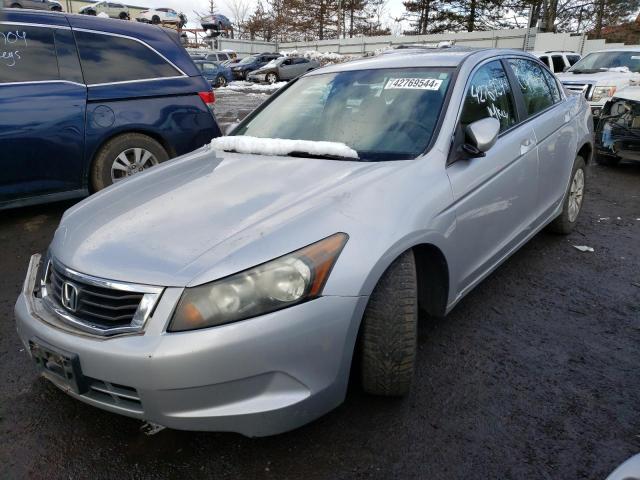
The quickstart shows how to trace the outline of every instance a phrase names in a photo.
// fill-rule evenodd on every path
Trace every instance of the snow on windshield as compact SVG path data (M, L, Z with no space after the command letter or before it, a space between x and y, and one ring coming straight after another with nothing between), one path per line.
M277 156L275 155L285 156L294 152L303 152L312 155L323 155L358 159L357 152L343 143L326 141L315 141L269 138L262 138L247 136L224 136L212 139L211 146L214 150L233 151L240 153L266 155Z

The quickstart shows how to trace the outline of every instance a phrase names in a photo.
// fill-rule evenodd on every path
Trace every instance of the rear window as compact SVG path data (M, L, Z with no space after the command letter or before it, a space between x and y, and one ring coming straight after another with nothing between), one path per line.
M135 40L111 35L76 31L75 35L86 84L97 84L170 77L181 75L178 71L163 58L145 45Z
M56 56L53 29L15 25L0 25L0 83L58 80L59 76L58 65Z

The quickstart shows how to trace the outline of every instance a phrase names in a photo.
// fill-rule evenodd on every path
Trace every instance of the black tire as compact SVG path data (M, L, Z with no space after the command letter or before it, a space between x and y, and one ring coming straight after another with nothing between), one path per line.
M413 376L417 344L417 323L418 315L416 270L413 252L410 250L404 253L391 264L380 279L370 298L364 314L361 335L361 358L362 384L365 391L371 394L389 396L403 396L409 391Z
M160 22L160 20L159 16L155 15L154 14L151 20L151 23L155 25L159 24Z
M129 15L125 12L120 12L119 17L119 19L123 20L127 20L129 19Z
M595 153L594 158L597 164L604 166L610 166L608 167L619 165L617 164L621 161L619 157L611 156L605 156Z
M97 16L97 12L94 10L90 10L86 12L87 15L96 16Z
M278 82L279 80L277 73L271 72L270 72L266 75L265 80L268 84L273 84Z
M572 232L579 218L584 202L584 193L586 189L586 165L584 160L581 156L577 156L574 163L568 185L565 194L561 214L549 224L548 229L555 233L566 235ZM578 170L582 170L583 184L582 196L577 213L572 220L569 212L570 194L573 182Z
M55 6L51 8L51 11L60 12L62 12L62 8L58 6Z
M216 78L214 85L215 88L218 88L226 86L227 82L226 78L222 75L218 75Z
M17 3L13 3L10 8L23 8L21 4Z
M143 148L153 154L159 163L161 163L169 159L169 155L160 143L148 136L136 133L130 133L117 136L104 144L97 153L92 164L90 175L91 190L95 192L112 185L111 169L118 155L128 149L135 148Z

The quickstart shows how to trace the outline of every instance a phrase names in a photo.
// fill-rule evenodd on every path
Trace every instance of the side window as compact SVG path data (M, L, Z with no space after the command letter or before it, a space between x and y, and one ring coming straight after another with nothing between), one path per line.
M53 29L45 28L15 25L0 25L0 83L58 80L59 76L58 65L56 55Z
M63 29L55 29L55 46L57 55L59 72L61 79L80 83L84 83L80 64L72 31Z
M560 90L559 92L558 84L554 75L547 71L543 69L543 73L549 87L554 103L558 103L561 99Z
M499 120L501 126L500 130L504 131L516 123L515 105L509 82L505 71L500 61L491 61L478 69L473 75L465 97L461 117L461 123L463 127L475 121L489 117L493 117Z
M215 64L207 63L205 64L203 64L203 71L208 74L212 74L216 73L217 69L217 67Z
M553 67L553 71L557 73L563 71L565 67L564 58L560 55L553 55L552 58Z
M551 68L551 65L549 63L549 57L545 56L543 56L539 58L543 63Z
M554 102L551 90L545 78L544 69L532 61L523 59L510 59L509 62L517 78L519 86L523 96L528 115L534 115L539 112L544 110L553 104Z
M77 31L75 35L77 43L82 67L87 84L97 84L177 76L179 72L165 60L152 50L139 42L130 39L108 35Z
M579 61L581 57L578 55L567 55L567 59L568 59L570 65L572 66Z
M304 58L298 58L294 60L295 65L296 64L301 64L308 63L308 59Z

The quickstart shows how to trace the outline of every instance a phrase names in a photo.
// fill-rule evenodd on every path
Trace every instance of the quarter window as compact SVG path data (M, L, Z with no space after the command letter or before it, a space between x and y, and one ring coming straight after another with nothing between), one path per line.
M500 121L500 130L504 131L516 123L515 106L511 89L505 70L499 61L492 61L480 67L474 74L465 97L461 117L461 123L463 127L478 120L489 117L494 117Z
M554 101L554 97L548 84L544 73L544 69L534 62L529 60L521 59L510 59L509 63L513 70L518 81L519 86L523 96L526 109L529 116L535 115L553 105Z
M169 77L180 75L180 73L164 59L148 47L134 40L110 35L76 31L75 34L86 84L96 84Z
M0 83L59 80L59 73L55 47L53 30L48 28L30 27L15 25L0 25Z

